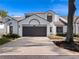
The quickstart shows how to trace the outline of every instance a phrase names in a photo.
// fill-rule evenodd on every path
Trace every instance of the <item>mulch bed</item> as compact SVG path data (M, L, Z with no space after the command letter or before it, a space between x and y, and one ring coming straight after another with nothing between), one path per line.
M72 43L68 43L64 41L53 41L55 45L57 45L59 47L69 50L76 52L79 52L79 42Z

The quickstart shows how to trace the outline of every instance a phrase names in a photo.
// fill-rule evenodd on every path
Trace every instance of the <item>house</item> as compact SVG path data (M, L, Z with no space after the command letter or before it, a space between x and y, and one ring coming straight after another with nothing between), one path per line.
M73 25L73 33L77 35L79 35L79 16L74 16ZM67 16L62 17L67 20Z
M4 22L4 32L5 34L10 33L19 34L17 35L24 36L46 36L60 34L68 32L67 31L67 20L64 18L58 15L54 12L53 11L49 11L47 12L43 12L29 13L25 14L25 16L13 17L8 16L6 17L5 18L3 22Z
M4 23L6 24L4 25L5 31L4 30L5 34L10 33L19 34L21 36L46 36L59 34L66 33L66 30L63 28L67 28L66 24L67 26L67 20L66 20L62 17L58 15L54 12L50 11L46 12L42 12L30 13L24 15L26 16L20 17L9 17L9 16L5 18Z

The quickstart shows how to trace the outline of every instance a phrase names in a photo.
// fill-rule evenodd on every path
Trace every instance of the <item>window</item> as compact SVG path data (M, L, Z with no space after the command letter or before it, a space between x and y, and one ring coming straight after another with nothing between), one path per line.
M47 21L52 22L52 14L50 12L47 16Z
M57 27L57 34L63 34L63 27Z
M52 32L52 27L50 27L50 32Z

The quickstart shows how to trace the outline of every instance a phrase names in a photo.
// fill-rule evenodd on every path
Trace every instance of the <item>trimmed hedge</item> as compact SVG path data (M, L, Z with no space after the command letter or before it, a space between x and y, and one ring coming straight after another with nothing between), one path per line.
M65 37L67 35L65 34L56 34L56 36L60 36Z
M16 34L8 34L6 35L2 35L2 37L4 37L8 39L13 39L21 37L20 36Z

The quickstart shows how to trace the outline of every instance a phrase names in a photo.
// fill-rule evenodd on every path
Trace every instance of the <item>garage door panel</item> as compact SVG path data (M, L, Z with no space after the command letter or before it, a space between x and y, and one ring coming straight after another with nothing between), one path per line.
M46 27L23 27L23 36L46 36Z

